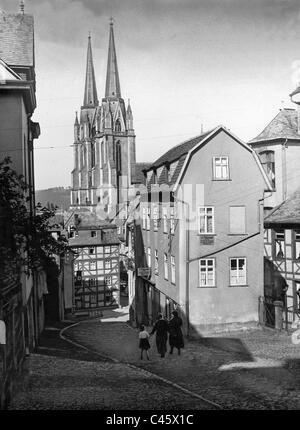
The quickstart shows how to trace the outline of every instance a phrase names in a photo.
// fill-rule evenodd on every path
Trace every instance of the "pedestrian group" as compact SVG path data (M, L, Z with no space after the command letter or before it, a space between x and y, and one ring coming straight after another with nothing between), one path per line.
M184 349L184 343L182 331L181 329L182 325L182 319L178 315L178 313L175 309L172 313L172 318L168 321L164 319L162 314L159 314L157 319L150 334L146 330L144 325L140 325L139 342L139 347L141 350L141 359L143 359L143 353L145 350L148 361L149 359L149 355L148 350L150 349L150 345L149 338L156 333L156 344L157 350L161 357L164 358L167 351L167 346L168 336L169 334L169 343L170 349L169 353L172 354L175 347L178 351L179 356L183 347Z

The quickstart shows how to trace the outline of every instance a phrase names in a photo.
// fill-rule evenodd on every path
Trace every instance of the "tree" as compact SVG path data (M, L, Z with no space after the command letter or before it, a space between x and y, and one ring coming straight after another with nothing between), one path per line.
M29 198L25 197L28 190L28 185L26 184L22 175L18 175L16 171L11 168L11 161L8 156L0 164L0 217L2 234L0 233L0 274L7 280L14 280L19 276L21 269L28 273L35 269L40 268L46 269L50 266L56 266L55 256L63 255L68 249L66 237L62 236L55 239L52 234L53 229L60 229L59 225L55 221L55 211L47 208L40 208L36 213L32 214L28 204Z

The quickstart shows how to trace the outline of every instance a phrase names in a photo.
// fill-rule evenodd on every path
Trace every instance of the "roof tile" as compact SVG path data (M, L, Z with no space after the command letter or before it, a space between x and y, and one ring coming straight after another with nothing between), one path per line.
M26 14L10 14L0 11L0 58L10 66L27 66L34 67L34 20L32 15Z

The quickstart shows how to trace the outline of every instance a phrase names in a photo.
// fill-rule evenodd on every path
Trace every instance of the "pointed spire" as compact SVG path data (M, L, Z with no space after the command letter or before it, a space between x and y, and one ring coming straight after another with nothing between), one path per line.
M86 71L85 89L83 105L85 107L94 107L98 105L98 99L96 85L95 75L93 61L91 43L91 36L89 33L88 40L87 58Z
M109 41L108 58L107 69L106 84L105 97L121 97L121 94L119 78L116 54L114 38L113 21L111 17L110 26L110 34Z
M75 124L76 126L79 125L78 117L78 113L76 110Z
M132 111L130 103L130 99L128 99L127 115L127 116L131 118L132 118Z

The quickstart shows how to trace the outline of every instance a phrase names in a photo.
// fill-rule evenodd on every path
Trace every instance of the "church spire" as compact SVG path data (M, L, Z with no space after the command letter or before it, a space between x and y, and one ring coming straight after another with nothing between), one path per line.
M88 41L87 57L86 72L85 89L84 96L83 107L94 107L98 105L98 99L96 85L95 75L93 61L91 43L91 37L89 34Z
M108 57L107 70L106 83L105 98L111 97L115 97L120 98L121 94L117 62L115 46L114 37L113 25L113 21L111 18L110 27L110 33L109 42Z

